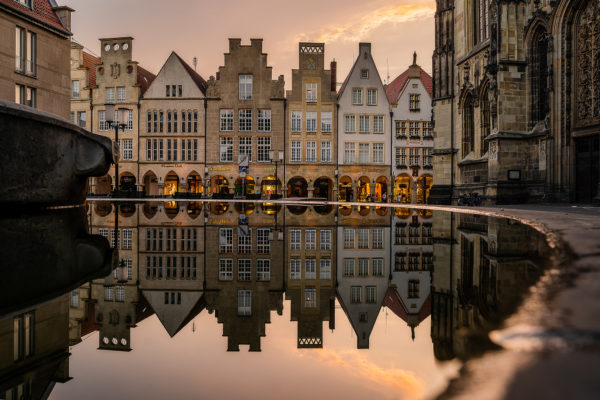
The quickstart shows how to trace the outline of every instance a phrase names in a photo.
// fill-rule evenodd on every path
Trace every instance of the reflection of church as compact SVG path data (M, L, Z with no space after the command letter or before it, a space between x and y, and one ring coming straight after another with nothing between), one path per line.
M444 0L437 3L439 17L436 17L436 47L433 58L435 135L434 165L436 177L430 201L440 203L456 202L458 195L476 191L490 203L509 203L548 199L589 203L600 200L598 191L600 162L600 61L598 54L600 38L600 6L596 0L539 0L514 3L482 0L468 0L454 4L454 0Z

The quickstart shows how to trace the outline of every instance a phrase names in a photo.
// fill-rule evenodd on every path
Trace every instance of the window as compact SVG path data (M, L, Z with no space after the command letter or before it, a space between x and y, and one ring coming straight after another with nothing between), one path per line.
M375 258L373 259L372 260L372 275L375 276L382 277L383 275L383 258Z
M117 90L117 102L120 103L124 103L125 101L125 88L123 87L118 87Z
M243 254L252 252L252 239L251 230L249 230L248 235L244 235L239 229L238 232L238 253L242 253Z
M352 92L352 104L357 105L362 105L363 103L362 96L363 94L362 89L353 89Z
M234 114L233 110L229 109L222 109L224 110L220 110L220 131L233 131L234 121Z
M396 165L405 167L407 165L406 162L406 148L396 148Z
M238 316L251 316L251 300L252 290L238 290Z
M82 128L86 128L86 123L87 115L86 111L81 111L77 112L77 125Z
M367 228L359 228L358 231L358 248L361 249L368 249L369 247L369 229Z
M311 250L315 250L316 248L316 230L312 229L309 229L305 230L305 248Z
M372 231L372 249L383 249L383 229L381 228L373 228Z
M302 111L292 111L291 114L291 132L301 132L302 130Z
M113 287L111 286L106 286L105 289L105 300L112 301L114 298L114 294Z
M356 117L353 115L347 115L346 114L344 124L346 134L347 133L352 133L356 132Z
M182 97L183 96L182 85L178 85L178 97Z
M317 130L317 113L313 111L307 111L306 114L306 132L316 132Z
M132 247L132 230L130 229L124 229L122 230L123 236L123 244L122 248L125 249L131 249Z
M321 162L331 162L331 142L329 141L322 141L321 144Z
M488 4L489 4L487 0L473 0L473 46L488 39L489 37L489 13Z
M258 131L261 132L270 132L271 130L271 110L258 110Z
M170 97L170 85L166 85L166 97Z
M198 154L198 139L188 139L186 140L181 140L181 161L196 161ZM233 141L232 137L230 141Z
M320 249L323 250L331 250L331 230L321 230L320 233Z
M233 250L233 228L219 228L219 253L231 253Z
M20 27L16 27L15 66L16 71L29 75L34 76L36 75L36 55L37 45L36 34Z
M359 143L359 163L363 164L371 162L370 161L370 147L369 143Z
M270 281L270 260L268 259L257 259L257 280L260 281Z
M306 86L306 102L311 103L317 102L317 96L318 98L317 91L317 83L307 83Z
M418 138L420 137L420 133L419 122L415 121L410 121L409 124L409 136L412 138Z
M324 133L328 133L332 132L332 112L330 111L322 111L321 114L321 132Z
M258 140L257 152L258 154L258 162L270 162L269 153L271 149L271 138L269 137L259 137Z
M131 280L132 278L132 259L130 258L124 258L123 261L126 271L127 280Z
M75 114L76 113L72 112L70 114L70 121L71 123L75 123Z
M370 131L370 116L366 115L363 115L359 116L359 132L362 133L369 133Z
M147 150L146 159L149 161L156 161L163 160L163 143L162 139L147 139L146 142L146 152Z
M238 130L241 131L251 131L252 129L252 110L248 109L240 109L239 111L239 115Z
M193 132L196 133L198 132L198 113L199 112L195 111L193 113ZM162 132L162 127L161 130Z
M351 228L344 228L344 249L354 249L355 247L355 230Z
M424 148L422 149L423 153L423 165L426 166L432 166L432 149L428 148Z
M290 250L299 250L301 245L301 230L299 229L291 229L290 232Z
M34 312L27 312L29 313L22 314L14 318L13 325L14 360L21 360L33 354L35 346L35 333L34 329L35 325L34 320Z
M291 146L290 161L293 162L300 162L301 160L301 141L291 141Z
M377 105L377 89L368 89L367 92L367 105L373 106Z
M359 286L352 286L351 289L351 302L354 303L361 303L362 301L362 288Z
M182 133L186 132L186 114L185 112L181 112L181 122L182 120L181 131Z
M305 308L316 308L317 304L316 299L316 288L305 288L305 305L304 303Z
M241 281L250 281L251 279L251 260L249 259L238 259L238 280Z
M35 109L36 105L36 89L28 86L17 84L15 87L15 103L26 105Z
M232 162L233 160L233 138L231 137L221 137L220 140L220 161L223 162Z
M123 160L132 160L133 158L133 143L132 139L125 139L121 141L122 147L122 154Z
M406 134L406 129L405 122L403 121L394 121L395 123L395 133L397 138L401 136L405 136Z
M373 143L373 163L384 163L384 144L382 143Z
M253 82L253 75L239 75L239 100L252 100Z
M373 117L373 132L379 134L385 133L384 132L384 116L380 115L377 115Z
M70 302L70 306L75 308L79 307L79 291L77 290L72 290L71 295Z
M368 79L369 77L369 70L367 69L362 69L360 75L361 79Z
M172 97L176 97L176 85L171 85L171 91Z
M314 258L309 258L305 259L305 279L316 279L316 259Z
M115 92L114 88L106 88L106 102L109 103L114 103L115 101Z
M257 230L257 253L262 254L266 254L270 253L270 242L269 238L270 234L270 229L266 228L260 228L258 229Z
M119 236L120 230L115 230L114 228L110 230L111 242L111 246L114 248L119 248L120 246L120 234Z
M178 114L177 112L173 112L173 132L176 133L178 132Z
M348 164L352 164L356 163L356 156L355 143L344 143L344 163Z
M290 280L297 280L301 279L301 260L296 258L292 258L291 260L290 258Z
M178 157L177 158L178 148L178 140L176 139L170 140L172 139L168 139L167 142L167 160L170 161L177 161Z
M416 112L420 111L420 94L409 94L409 110L412 112Z
M16 36L15 51L15 67L16 71L21 72L25 72L25 51L26 49L25 44L25 40L26 30L20 27L16 27L16 33L15 38Z
M307 141L306 144L306 162L316 162L316 141Z
M409 280L408 283L408 298L418 298L419 296L419 281L417 280Z
M376 301L376 287L374 286L367 286L366 289L366 303L375 303Z
M355 273L354 271L355 269L355 260L350 258L346 258L344 259L343 276L346 277L353 277Z
M219 280L232 280L233 278L233 263L232 259L220 259L219 262Z
M320 266L319 279L323 280L327 280L331 279L331 259L327 258L321 258L320 261Z
M359 258L358 261L358 276L363 277L367 277L369 274L369 259L367 258Z
M125 298L125 294L124 287L122 286L117 286L116 289L116 301L123 302Z
M253 161L252 160L252 138L250 137L239 137L238 142L239 140L238 155L241 156L247 156L249 162Z
M419 149L417 148L410 148L409 151L409 162L410 166L416 166L420 165L420 158Z
M80 81L72 81L72 98L76 98L75 99L80 97Z

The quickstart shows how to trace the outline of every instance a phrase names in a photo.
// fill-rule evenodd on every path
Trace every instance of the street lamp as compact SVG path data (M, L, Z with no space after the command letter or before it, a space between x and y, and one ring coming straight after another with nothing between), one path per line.
M283 162L284 155L282 154L285 153L281 150L278 151L278 160L274 159L275 154L275 150L270 150L269 153L269 158L271 163L275 163L275 193L277 196L278 186L278 178L277 174L278 168L278 164Z
M115 129L115 141L113 145L113 156L115 160L115 194L119 189L119 163L120 149L118 135L119 129L124 130L127 126L127 120L129 109L125 108L119 108L115 114L115 105L112 103L105 103L105 120L109 127Z

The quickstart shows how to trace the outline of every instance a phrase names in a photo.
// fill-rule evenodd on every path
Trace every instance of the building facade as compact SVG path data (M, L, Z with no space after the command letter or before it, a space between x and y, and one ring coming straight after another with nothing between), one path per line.
M344 201L381 201L390 195L390 188L389 178L391 174L391 150L390 107L389 102L371 53L371 43L359 43L359 55L345 80L338 94L338 199Z
M597 201L600 164L600 78L598 74L597 45L600 22L600 10L597 1L557 1L489 2L481 0L445 0L437 3L436 22L436 47L433 58L435 139L434 166L436 177L432 198L435 203L449 203L465 193L476 192L488 203L508 203L545 200L588 202Z
M229 52L225 54L225 64L220 67L216 77L210 77L207 88L206 172L205 179L210 181L209 192L214 196L249 196L280 193L281 179L284 175L282 170L279 177L275 177L277 166L272 161L278 161L278 153L284 150L284 127L285 111L284 80L282 75L276 80L272 80L272 68L267 65L267 54L262 52L262 39L251 39L251 45L241 45L241 39L229 39ZM273 150L275 160L270 157Z
M325 69L325 45L321 43L301 43L299 45L299 68L292 70L292 90L287 91L287 129L286 152L287 156L285 180L287 184L287 197L314 197L332 200L336 198L337 188L334 179L337 160L337 121L336 66L335 61L331 62L329 71Z
M186 192L201 195L204 191L203 181L204 171L205 144L204 131L204 97L206 89L206 81L176 53L173 51L141 99L140 113L144 122L140 128L139 138L141 153L139 163L144 192L147 196L158 195L170 195L181 192Z
M392 133L392 158L393 200L401 203L426 204L430 189L433 183L433 167L432 162L433 140L432 108L431 104L432 86L432 78L416 62L415 52L412 65L389 84L386 88L386 92L392 107L393 116Z
M29 106L58 115L66 119L69 118L70 80L69 62L71 27L71 14L73 10L68 7L59 7L54 0L0 0L0 36L4 38L0 44L0 98Z

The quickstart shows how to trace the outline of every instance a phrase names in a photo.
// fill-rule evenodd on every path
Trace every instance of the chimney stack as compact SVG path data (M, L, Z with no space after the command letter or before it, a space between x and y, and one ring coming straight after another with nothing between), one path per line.
M337 80L337 63L334 58L334 60L330 62L331 78L331 91L336 92L337 92L337 84L336 86Z

